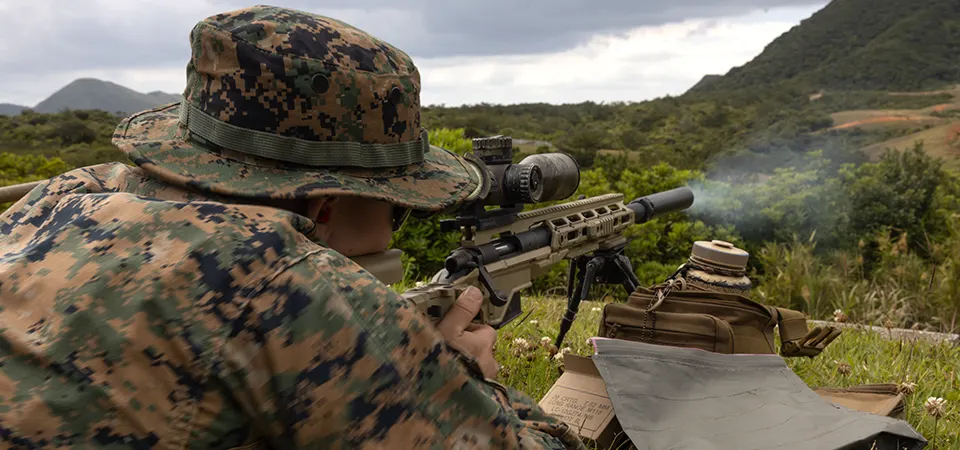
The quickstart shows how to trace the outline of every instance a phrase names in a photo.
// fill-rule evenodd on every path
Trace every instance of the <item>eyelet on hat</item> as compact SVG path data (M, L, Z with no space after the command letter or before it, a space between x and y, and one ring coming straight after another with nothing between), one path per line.
M388 98L391 104L395 105L399 104L402 100L402 92L398 87L394 87L390 92Z
M329 88L329 80L325 75L321 74L315 74L311 79L311 85L313 90L319 94L325 93Z

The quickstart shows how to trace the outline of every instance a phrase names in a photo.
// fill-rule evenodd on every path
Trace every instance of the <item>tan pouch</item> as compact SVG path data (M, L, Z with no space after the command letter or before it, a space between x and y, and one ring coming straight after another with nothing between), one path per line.
M671 291L656 308L656 311L687 314L708 314L728 323L735 334L734 353L776 354L774 331L777 321L770 308L737 295L703 291ZM641 287L627 298L627 303L641 309L647 309L656 302L655 292Z
M905 406L903 394L900 393L896 384L866 384L844 388L819 388L813 390L819 395L830 402L850 409L894 418L903 419Z
M749 354L776 354L774 327L778 329L781 340L780 354L787 357L800 356L816 356L840 334L840 329L833 327L817 327L808 330L806 316L801 312L783 308L764 305L740 295L710 291L690 290L670 290L658 305L655 290L640 287L628 297L627 304L644 311L654 305L656 311L684 314L694 313L711 315L729 324L735 335L734 346L734 353Z
M644 309L632 305L617 303L609 303L604 307L599 328L599 336L603 337L678 347L697 348L717 353L734 353L734 332L728 323L711 315L695 313L680 313L657 311L648 312Z

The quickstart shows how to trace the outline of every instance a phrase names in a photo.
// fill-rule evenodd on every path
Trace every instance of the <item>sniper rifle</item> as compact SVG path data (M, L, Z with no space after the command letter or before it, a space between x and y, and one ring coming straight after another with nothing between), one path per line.
M452 251L445 261L444 266L427 284L405 291L401 295L437 322L454 304L457 297L470 286L480 287L484 298L480 313L474 321L498 329L516 319L522 312L520 292L562 260L570 260L567 284L567 307L554 345L560 347L576 316L580 305L594 284L621 284L629 294L641 286L629 259L623 253L628 241L623 232L630 226L646 222L661 214L683 210L692 205L694 198L691 189L683 187L641 197L625 204L623 193L610 193L524 211L525 205L566 199L579 188L580 175L579 166L573 158L563 153L546 153L530 155L514 165L512 139L505 136L473 139L473 152L463 156L484 175L485 181L473 199L442 213L455 213L456 218L441 221L441 231L459 231L462 235L460 246ZM388 283L399 281L402 270L399 263L400 250L392 250L386 253L355 258L358 263Z

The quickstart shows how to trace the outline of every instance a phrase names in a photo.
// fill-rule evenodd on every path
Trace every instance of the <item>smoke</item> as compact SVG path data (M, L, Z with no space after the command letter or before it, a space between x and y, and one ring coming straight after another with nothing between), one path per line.
M694 194L694 201L691 207L687 210L691 215L700 216L715 215L719 212L724 210L723 205L731 203L734 198L732 185L720 182L712 182L708 180L704 183L691 183L687 187L691 189Z
M747 242L757 243L774 240L778 241L791 240L795 237L804 240L815 234L818 241L828 246L835 244L833 239L842 234L841 230L850 214L850 201L842 186L838 171L842 163L851 161L850 150L828 145L820 145L812 149L799 143L800 151L781 150L753 151L723 158L711 164L704 181L690 182L687 187L694 192L694 204L687 210L691 217L713 227L728 226Z

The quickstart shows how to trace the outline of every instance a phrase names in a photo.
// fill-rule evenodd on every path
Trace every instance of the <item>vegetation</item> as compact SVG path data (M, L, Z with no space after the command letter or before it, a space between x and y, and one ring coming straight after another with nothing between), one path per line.
M770 43L761 54L747 64L733 69L725 76L702 81L693 91L721 91L787 82L794 86L818 89L838 89L912 90L935 89L960 79L960 68L954 60L960 44L960 18L951 0L834 0L812 16Z
M122 117L117 115L97 110L67 110L53 114L43 114L27 110L16 116L0 116L0 152L9 153L16 155L33 155L60 159L72 167L80 167L110 161L129 162L123 153L111 144L111 136Z
M628 154L633 161L642 165L665 163L680 169L709 170L711 177L735 178L771 172L776 168L799 163L804 152L818 150L835 162L859 163L867 159L858 149L905 133L857 128L829 130L834 124L830 114L850 109L918 109L944 103L953 99L950 94L919 96L896 96L874 91L832 92L812 101L808 89L777 87L698 93L658 99L649 102L601 104L589 102L570 105L527 104L502 106L478 105L449 108L427 108L422 115L429 129L463 129L465 138L503 134L518 138L551 142L551 146L518 146L522 152L563 151L572 154L585 166L591 166L599 154Z

